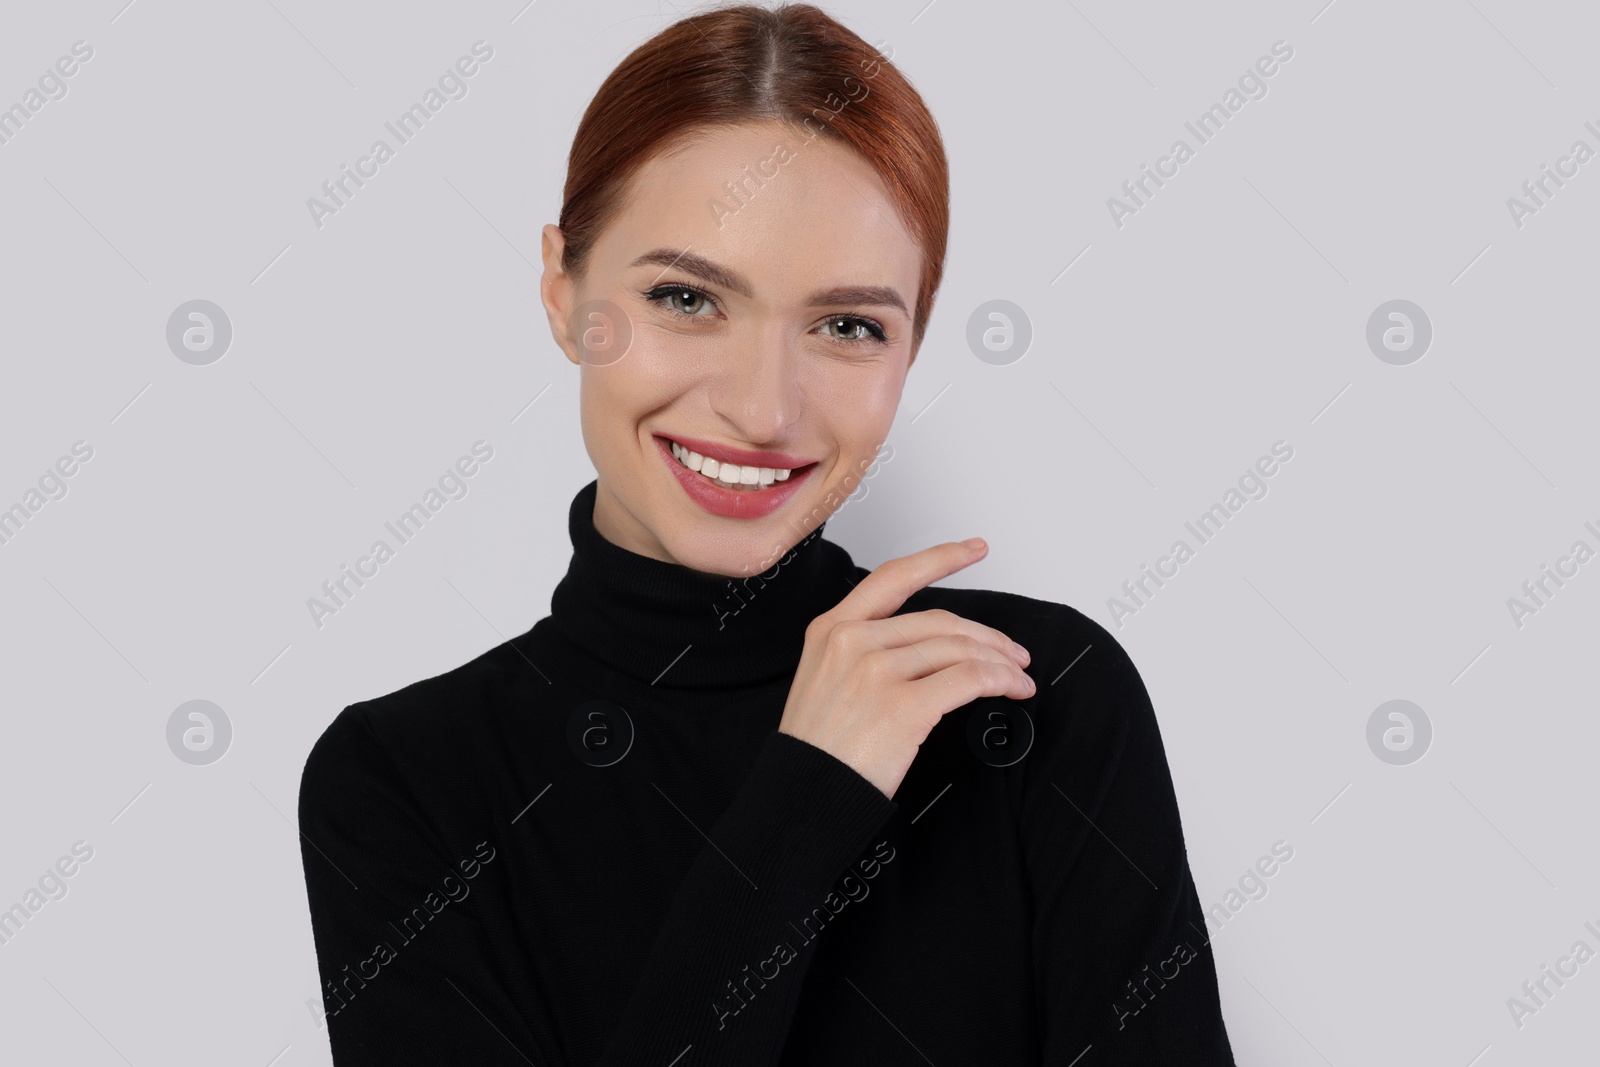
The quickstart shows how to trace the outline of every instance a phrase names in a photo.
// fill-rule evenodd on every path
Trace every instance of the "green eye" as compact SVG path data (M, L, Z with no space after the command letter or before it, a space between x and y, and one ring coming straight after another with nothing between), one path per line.
M710 304L702 295L691 290L681 289L672 292L668 297L669 306L682 313L692 315L696 314Z
M872 339L881 342L886 342L886 333L880 325L867 319L854 316L836 316L826 321L822 326L834 339L850 343L862 342ZM837 326L839 333L832 332Z
M714 310L716 305L707 294L697 289L679 284L659 286L643 294L648 301L662 304L670 310L682 315L694 317L703 317L708 309Z
M680 283L671 283L655 287L640 294L647 300L683 317L709 317L716 314L717 305L710 295L695 287ZM820 328L825 337L845 345L852 345L873 343L888 344L889 340L883 326L872 319L856 315L836 315L824 321Z

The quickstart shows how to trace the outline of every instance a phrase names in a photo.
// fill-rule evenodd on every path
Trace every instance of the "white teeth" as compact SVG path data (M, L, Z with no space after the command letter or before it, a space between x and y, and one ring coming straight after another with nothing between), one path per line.
M788 469L747 466L721 462L693 451L676 442L671 442L671 450L674 457L687 468L700 473L726 487L739 486L764 487L787 480L792 472Z
M671 447L674 456L690 469L696 471L701 471L706 458L700 454L685 448L676 442L672 442ZM714 466L711 473L715 473Z

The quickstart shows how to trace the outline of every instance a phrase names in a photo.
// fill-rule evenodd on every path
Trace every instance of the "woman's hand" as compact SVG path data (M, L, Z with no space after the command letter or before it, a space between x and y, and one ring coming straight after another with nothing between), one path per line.
M1035 682L1022 671L1030 661L1030 653L1003 633L939 608L891 617L914 592L981 559L988 547L980 538L945 543L881 564L835 607L816 617L807 629L804 648L778 729L829 752L892 797L933 726L947 713L980 697L1030 698L1036 691Z

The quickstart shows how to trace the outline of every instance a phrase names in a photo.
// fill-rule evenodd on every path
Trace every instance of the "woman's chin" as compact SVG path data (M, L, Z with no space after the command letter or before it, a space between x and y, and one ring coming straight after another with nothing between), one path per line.
M692 537L688 538L689 543L681 546L682 552L673 551L674 546L669 545L668 549L682 566L708 574L735 580L769 571L792 545L769 544L747 534L737 542L728 544L721 550L709 550L705 542L696 543Z

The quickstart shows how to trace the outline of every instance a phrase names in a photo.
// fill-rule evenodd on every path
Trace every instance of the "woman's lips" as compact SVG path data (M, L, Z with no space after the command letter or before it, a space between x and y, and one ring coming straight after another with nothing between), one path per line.
M663 460L688 497L705 511L720 517L746 519L762 518L774 512L790 499L818 465L812 461L801 461L801 465L790 468L793 472L785 481L773 483L757 490L728 488L698 472L688 469L672 453L671 442L676 441L696 451L694 439L666 438L656 435L653 439ZM734 460L752 457L792 460L782 454L723 448L722 452ZM735 465L784 467L783 462L735 463ZM701 453L716 459L716 445L700 441L714 451Z
M723 463L730 463L736 466L747 466L794 470L811 465L814 460L783 453L744 449L679 435L659 435L654 435L669 442L675 442L693 451Z

